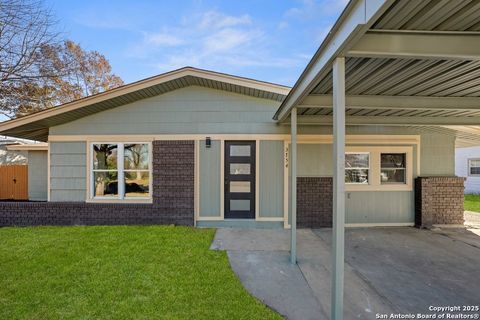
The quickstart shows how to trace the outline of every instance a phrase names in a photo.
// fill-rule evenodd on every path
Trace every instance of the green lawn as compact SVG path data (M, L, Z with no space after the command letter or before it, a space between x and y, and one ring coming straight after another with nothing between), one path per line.
M480 195L465 195L464 208L465 210L469 211L480 212Z
M249 295L231 269L225 252L208 250L214 235L214 230L167 226L138 227L134 226L108 227L46 227L24 228L0 228L0 319L219 319L280 319L278 315Z

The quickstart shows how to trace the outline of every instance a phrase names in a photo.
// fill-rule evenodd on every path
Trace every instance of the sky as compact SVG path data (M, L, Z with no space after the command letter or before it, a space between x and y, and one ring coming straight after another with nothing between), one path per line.
M92 0L75 1L45 0L58 22L58 28L62 37L77 42L85 49L98 51L108 58L114 72L128 83L186 66L190 66L292 86L303 70L346 5L347 0L294 0L290 1L276 0L191 0L187 1L119 0L114 1Z

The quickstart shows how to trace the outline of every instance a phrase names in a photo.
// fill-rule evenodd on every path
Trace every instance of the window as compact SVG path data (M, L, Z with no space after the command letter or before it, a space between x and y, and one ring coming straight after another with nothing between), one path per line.
M413 179L419 164L414 161L413 146L347 146L345 156L345 189L347 192L354 191L413 191Z
M146 143L92 143L91 197L95 199L141 199L150 198L150 184L151 170L150 166L151 152L150 144Z
M369 153L347 153L345 156L345 182L351 184L369 184L369 170L370 166L369 159Z
M475 176L480 175L480 159L469 159L468 161L469 171L469 175L471 176Z
M406 153L381 153L381 171L380 175L381 179L381 184L406 184Z

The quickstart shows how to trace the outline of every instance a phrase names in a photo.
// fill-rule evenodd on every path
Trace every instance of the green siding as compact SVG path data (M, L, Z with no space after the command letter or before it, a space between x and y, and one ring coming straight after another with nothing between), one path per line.
M455 138L451 136L435 134L425 134L421 136L421 176L455 176Z
M333 168L333 146L330 144L298 144L297 149L298 154L298 158L297 175L301 177L316 176L332 176Z
M220 217L220 191L221 159L221 148L220 141L212 141L212 145L211 148L205 148L205 141L200 141L199 148L200 146L199 153L199 197L199 217Z
M378 192L356 191L358 192L346 192L346 223L414 223L414 193L409 191L399 192L388 191Z
M283 196L284 192L283 188L284 170L283 157L284 151L284 145L283 141L260 141L260 163L256 165L259 166L259 190L260 200L259 217L283 217Z
M50 201L85 201L86 195L86 142L50 142Z
M414 220L414 195L413 191L348 191L346 194L346 223L412 223ZM299 177L328 176L332 176L333 168L332 164L333 158L333 145L329 144L298 144L298 166L297 173ZM417 177L417 148L413 145L413 176ZM375 146L372 143L367 146ZM354 146L361 147L359 144ZM444 137L440 136L439 140Z
M58 126L50 128L50 135L90 135L103 134L107 135L118 134L155 134L236 133L242 134L255 133L269 133L288 132L289 128L285 126L277 126L272 117L280 103L276 101L256 98L224 91L195 86L191 86L142 100L92 115Z
M48 197L48 151L28 151L28 196L29 200L34 201L46 201Z

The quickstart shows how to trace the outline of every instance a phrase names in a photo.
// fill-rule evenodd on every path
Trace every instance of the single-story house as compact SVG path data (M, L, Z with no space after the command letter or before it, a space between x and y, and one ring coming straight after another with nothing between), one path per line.
M333 226L332 319L342 319L344 226L401 226L463 223L463 178L455 176L455 146L479 145L480 137L476 128L480 123L480 6L478 1L396 0L351 0L293 87L284 86L188 67L143 80L60 106L0 124L0 134L48 142L47 161L43 168L47 173L47 202L0 203L0 225L57 224L130 224L173 223L205 227L246 226L265 228L291 228L291 261L296 262L296 227Z
M480 13L475 1L459 1L359 0L350 2L292 89L271 83L189 67L182 68L0 124L0 134L46 142L45 160L35 168L47 186L42 203L0 204L0 225L23 224L128 224L173 223L205 227L244 226L267 228L288 228L292 225L302 227L332 226L333 212L345 212L346 226L401 226L463 223L463 179L455 177L455 145L479 143L480 136L462 128L478 124L480 120L480 40Z
M460 177L464 177L465 181L465 194L480 194L480 147L464 147L462 148L457 148L455 155L455 174Z

